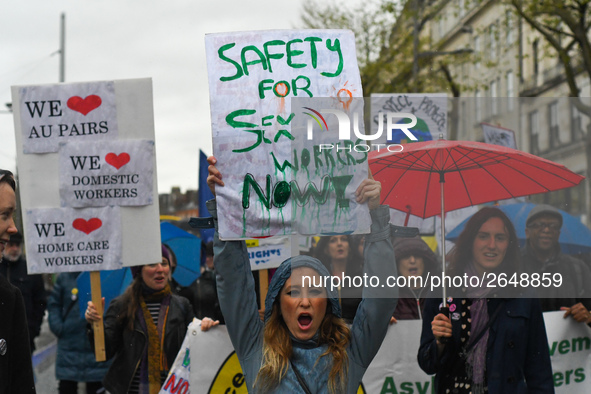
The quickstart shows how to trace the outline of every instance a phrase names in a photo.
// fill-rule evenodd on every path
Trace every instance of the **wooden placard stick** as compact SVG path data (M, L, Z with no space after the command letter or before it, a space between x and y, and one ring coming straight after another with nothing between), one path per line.
M95 354L96 362L106 361L106 355L104 335L103 314L103 309L101 289L100 271L90 272L91 296L92 301L101 319L93 323Z
M268 276L268 269L263 269L258 271L259 273L259 293L261 309L264 314L265 308L265 301L268 290L269 283Z

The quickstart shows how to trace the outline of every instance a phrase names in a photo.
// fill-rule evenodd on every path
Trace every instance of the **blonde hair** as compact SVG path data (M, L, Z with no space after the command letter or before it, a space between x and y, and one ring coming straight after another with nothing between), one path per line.
M280 313L279 303L275 302L273 306L272 314L264 326L263 357L262 365L255 381L254 386L263 392L267 392L278 386L280 382L285 376L289 367L289 361L292 356L292 343L289 335L289 331ZM344 320L328 312L324 318L319 329L319 345L328 344L328 349L320 355L315 365L319 362L320 358L331 355L333 360L332 366L329 376L328 387L330 393L344 392L347 384L348 368L348 356L346 349L350 341L351 335L349 327L345 324Z

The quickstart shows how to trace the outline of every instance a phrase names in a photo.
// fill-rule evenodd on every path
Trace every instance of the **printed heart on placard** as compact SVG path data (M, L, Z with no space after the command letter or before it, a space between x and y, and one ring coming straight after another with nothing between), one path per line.
M116 154L111 152L112 153L108 153L105 157L105 161L109 164L118 169L119 169L130 161L130 156L128 153L124 152L117 155Z
M74 96L68 99L67 104L68 108L81 113L86 116L89 113L100 106L103 103L100 97L96 95L90 95L83 99L78 96Z
M85 234L89 234L102 226L102 221L98 218L92 218L87 221L81 218L79 218L74 220L72 224L73 228L85 233Z

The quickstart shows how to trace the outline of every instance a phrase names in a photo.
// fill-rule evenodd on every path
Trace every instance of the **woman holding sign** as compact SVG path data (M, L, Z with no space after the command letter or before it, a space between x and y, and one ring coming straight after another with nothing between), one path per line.
M104 330L107 359L114 357L113 362L102 382L110 394L144 394L158 393L180 349L186 334L187 327L193 319L193 309L185 298L172 294L169 283L170 257L167 249L162 245L162 262L132 267L133 281L123 294L111 302L104 318ZM93 303L89 301L85 316L90 324L101 319Z
M214 262L217 274L217 286L220 303L230 337L244 372L249 392L272 393L356 393L364 373L377 352L387 331L389 321L396 304L397 289L388 287L364 288L363 298L353 323L350 329L341 317L341 310L336 291L328 282L326 287L317 284L323 279L329 278L329 273L320 261L310 256L295 256L284 261L273 276L265 302L264 324L259 318L254 287L246 245L241 241L222 242L216 230L214 241ZM379 276L381 280L396 274L390 235L388 206L379 206L381 185L372 179L365 179L356 191L358 203L368 203L373 221L371 234L367 236L365 247L365 272L370 276ZM214 157L210 157L208 184L215 196L215 188L225 186ZM216 200L209 200L207 206L217 228Z
M447 302L451 313L449 317L439 311L441 297L427 300L424 311L423 327L418 358L421 368L428 374L436 373L435 384L438 393L554 393L554 387L546 333L539 300L534 298L515 298L511 297L533 296L526 290L500 286L505 283L500 279L479 286L455 289L461 296L457 298L448 297ZM471 279L494 276L511 278L513 274L519 275L519 257L518 240L512 223L500 209L486 206L471 217L450 254L448 276L470 278L469 284L477 283Z

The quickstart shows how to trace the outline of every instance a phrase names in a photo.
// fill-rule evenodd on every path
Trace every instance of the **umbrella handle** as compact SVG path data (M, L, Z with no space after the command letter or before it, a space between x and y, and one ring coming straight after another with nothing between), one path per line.
M449 308L446 303L445 306L440 307L440 313L444 314L445 316L449 318L449 312L450 312ZM439 339L439 343L443 344L447 344L450 342L451 338L452 337L443 337Z

